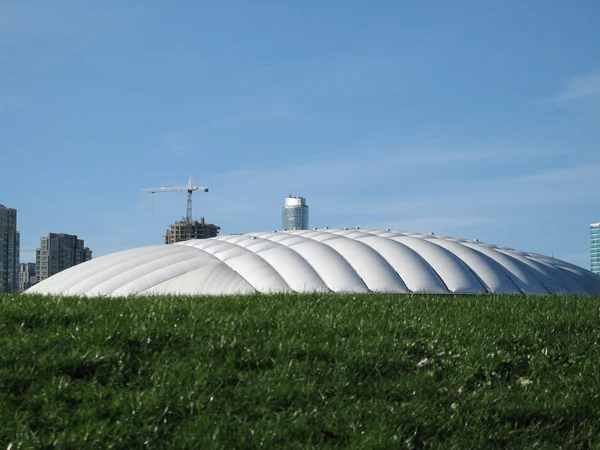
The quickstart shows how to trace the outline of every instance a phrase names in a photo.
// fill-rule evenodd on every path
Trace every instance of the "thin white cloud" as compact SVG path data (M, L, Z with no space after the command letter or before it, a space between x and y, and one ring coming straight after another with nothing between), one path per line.
M526 152L514 153L492 149L461 149L431 150L417 147L406 149L401 148L369 149L361 151L354 151L336 159L321 160L303 164L289 164L284 166L259 169L239 169L214 175L207 181L214 185L221 185L230 189L237 189L242 179L245 185L271 192L275 189L285 193L292 189L356 192L358 196L364 191L375 184L393 183L398 184L408 177L413 177L416 173L437 170L445 170L447 166L486 163L497 161L508 161L532 156Z
M570 79L562 93L552 99L557 102L565 102L584 98L600 94L600 72L588 74L574 77Z
M202 122L166 133L161 139L162 144L173 153L181 155L188 154L200 144L201 139L206 133L217 130L229 129L236 126L251 122L264 122L286 120L299 117L297 112L289 108L274 106L269 107L264 107L248 112L243 112Z
M183 155L190 153L202 135L210 130L227 127L243 120L242 116L238 115L215 119L192 126L167 133L161 139L162 144L175 154Z
M377 219L379 223L401 223L407 220L425 220L431 216L451 218L445 222L456 226L494 222L500 211L505 218L512 214L522 215L530 208L552 208L577 202L588 202L594 199L595 186L600 165L594 164L578 167L556 169L522 175L514 175L491 179L482 178L457 180L447 179L442 171L436 177L426 171L430 160L436 159L433 154L423 156L424 164L420 164L416 156L410 162L393 158L379 158L332 161L327 163L258 170L240 170L212 175L207 181L215 193L202 200L218 216L227 217L233 224L243 217L250 224L276 214L281 198L292 188L294 194L307 197L315 212L313 218L318 221L318 215L327 216L328 220L338 217L341 222L346 216L358 221ZM423 171L425 180L435 178L432 188L425 192L415 179L403 180L405 174ZM472 161L468 152L457 152L455 158L441 158L444 167L454 164L461 165L466 160ZM234 209L229 202L218 201L216 197L236 199ZM378 194L374 194L369 189L376 181ZM361 222L350 225L361 226Z
M409 218L401 220L389 221L376 221L368 222L363 226L368 228L402 230L410 232L435 233L437 235L448 234L457 229L467 229L514 224L523 220L513 215L489 215L485 216L467 215L444 215L442 216L425 216L417 218ZM470 236L455 236L458 237L468 238ZM470 238L475 239L477 236Z

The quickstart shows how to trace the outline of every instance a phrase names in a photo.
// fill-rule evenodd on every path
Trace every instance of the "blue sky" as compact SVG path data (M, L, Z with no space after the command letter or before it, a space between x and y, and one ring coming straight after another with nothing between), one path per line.
M185 214L186 193L141 195L140 188L185 185L190 174L211 192L194 194L194 215L221 226L222 234L280 229L283 200L289 191L307 198L312 226L386 228L467 238L555 256L589 268L589 223L600 221L600 3L595 0L555 1L448 2L350 1L101 1L1 1L0 11L0 203L17 209L22 247L37 247L41 236L53 231L79 234L98 256L131 247L160 244L167 225ZM22 253L22 261L34 260L33 253Z

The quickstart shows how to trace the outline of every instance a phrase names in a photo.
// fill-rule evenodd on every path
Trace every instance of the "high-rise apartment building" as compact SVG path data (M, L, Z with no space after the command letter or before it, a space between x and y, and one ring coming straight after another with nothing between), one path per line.
M0 292L18 292L19 256L20 242L19 234L17 230L17 210L0 205Z
M189 223L186 220L178 221L173 224L171 224L165 235L165 244L174 244L174 243L191 239L204 239L218 236L220 227L214 224L206 224L204 217L201 217L201 222L193 221Z
M62 233L51 233L46 237L42 237L40 247L36 251L36 282L39 282L47 278L68 268L92 259L92 251L84 245L84 240L80 239L75 235L71 235Z
M309 226L309 209L305 199L306 198L289 196L285 198L285 202L282 213L282 226L284 230L307 230Z
M590 245L591 267L591 271L597 274L600 274L600 223L590 224Z
M19 263L19 292L23 292L32 286L36 283L36 275L35 271L36 263Z

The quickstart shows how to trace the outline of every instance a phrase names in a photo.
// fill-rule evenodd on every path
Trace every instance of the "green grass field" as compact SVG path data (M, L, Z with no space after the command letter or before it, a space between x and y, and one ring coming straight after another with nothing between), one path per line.
M600 448L600 298L550 297L286 295L219 298L69 299L3 295L0 299L0 448L154 448L408 448Z

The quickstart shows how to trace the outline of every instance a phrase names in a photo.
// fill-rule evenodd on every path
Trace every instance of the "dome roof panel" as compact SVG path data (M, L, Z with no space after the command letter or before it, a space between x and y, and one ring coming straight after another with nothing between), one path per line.
M432 237L428 237L427 241L444 248L462 260L478 277L488 292L495 293L520 293L518 287L512 282L506 269L490 258L472 249L453 240L449 240Z
M189 247L187 251L163 255L154 259L141 261L133 267L129 264L121 264L119 273L106 277L107 273L102 274L102 282L92 276L84 283L80 283L72 288L78 292L96 296L104 296L114 292L121 293L125 287L125 292L140 292L161 282L207 264L214 264L217 260L210 255Z
M447 287L450 292L457 293L485 293L486 289L465 264L465 263L450 252L422 238L397 236L390 238L403 244L417 252L435 271Z
M302 256L314 269L330 290L334 292L368 292L368 289L357 273L348 262L337 252L331 248L321 243L302 237L303 241L288 246ZM284 244L288 244L288 241L283 241Z
M341 255L351 266L370 291L375 292L387 292L404 293L409 292L407 288L391 265L377 252L367 245L357 240L350 239L346 236L321 241Z
M556 268L564 271L570 275L575 280L586 289L587 293L591 295L600 295L600 276L587 271L571 264L566 263L563 261L559 261L556 266Z
M490 247L476 243L465 242L464 245L482 253L494 260L507 270L511 279L518 287L523 292L541 294L548 294L549 292L540 282L529 267L515 258Z
M90 274L84 265L80 264L58 273L52 276L52 282L48 284L43 281L30 288L28 292L35 293L41 286L48 286L43 293L54 294L63 294L75 285L89 278ZM160 254L165 251L164 244L160 246L151 246L127 250L102 256L93 260L94 261L95 273L100 273L107 269L113 268L123 262L140 258L153 258L155 254ZM109 278L113 274L107 274Z
M188 295L193 296L216 295L251 294L258 292L236 272L224 263L218 261L218 263L200 267L173 278L169 279L146 290L141 292L141 294L152 295Z
M289 248L282 245L277 245L279 246L260 252L260 256L266 260L272 267L277 268L278 272L292 290L296 292L330 292L329 288L315 270L301 255Z
M264 259L258 255L248 251L244 255L235 257L224 261L229 267L235 271L242 277L255 289L259 292L266 293L284 293L293 291L277 271Z
M531 268L542 285L549 291L553 293L571 292L577 294L584 294L588 292L574 279L568 271L560 270L557 269L543 259L532 256L527 256L522 252L511 250L507 250L498 248L498 252L514 258Z
M449 291L437 274L427 262L415 251L404 245L391 239L383 238L376 235L368 235L358 239L379 253L393 268L410 291L416 293L446 293Z
M151 264L146 264L138 268L132 273L124 273L99 285L92 290L88 291L87 295L102 295L123 296L132 293L143 292L163 282L177 277L199 268L215 266L219 264L219 260L212 256L199 252L195 255L193 254L173 255L167 258L162 258Z

